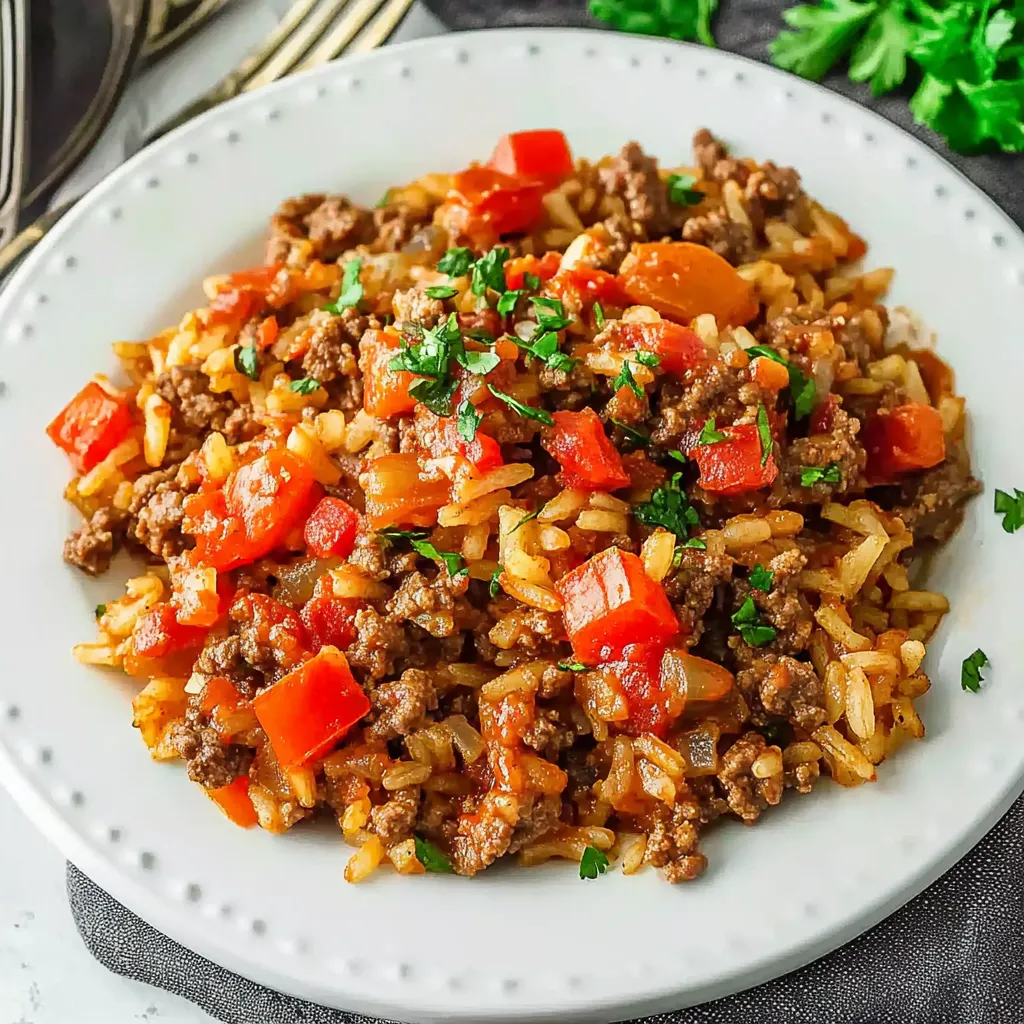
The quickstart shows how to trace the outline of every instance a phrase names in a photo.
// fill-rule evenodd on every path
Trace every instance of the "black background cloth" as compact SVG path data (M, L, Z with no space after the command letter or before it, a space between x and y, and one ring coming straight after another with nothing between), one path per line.
M644 1024L733 1024L738 1021L785 1024L1014 1024L1024 1019L1024 801L1022 797L983 841L936 883L888 919L840 949L796 972L732 997L645 1020ZM74 919L90 952L111 971L181 994L227 1024L377 1024L368 1017L320 1007L276 993L222 969L158 933L69 864L66 883ZM1002 155L962 157L949 153L936 135L913 124L904 93L875 99L867 88L835 75L825 84L882 114L943 154L1024 227L1024 158ZM512 4L482 0L428 0L427 4L450 28L467 29L502 26L561 25L600 26L586 12L583 2L532 0ZM771 0L724 0L714 29L721 48L762 60L781 23L778 13L789 4Z

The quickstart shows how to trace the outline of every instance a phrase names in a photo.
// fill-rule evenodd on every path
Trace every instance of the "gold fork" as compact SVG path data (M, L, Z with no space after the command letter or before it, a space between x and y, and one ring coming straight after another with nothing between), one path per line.
M180 125L234 97L280 79L294 72L317 67L335 58L345 49L352 53L365 52L384 44L395 30L414 0L299 0L295 0L278 25L257 49L209 90L176 115L153 130L143 139L144 147ZM77 201L78 197L50 210L22 231L0 250L0 278L35 246Z

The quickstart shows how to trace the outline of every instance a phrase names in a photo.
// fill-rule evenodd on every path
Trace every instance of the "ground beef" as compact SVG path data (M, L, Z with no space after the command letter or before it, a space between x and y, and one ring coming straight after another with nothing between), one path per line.
M315 257L323 261L335 260L343 253L366 241L372 236L372 216L369 211L355 205L343 195L332 195L324 198L303 220Z
M385 803L371 808L369 828L380 837L385 846L389 847L408 838L412 833L419 811L421 791L418 785L396 791Z
M459 832L451 841L452 860L457 874L473 876L488 866L508 851L514 831L514 826L498 815L490 814L460 818Z
M320 312L311 319L313 330L308 348L302 362L302 370L323 384L341 377L356 379L359 375L356 351L360 338L368 328L379 329L380 325L376 318L365 316L352 307L347 307L337 316Z
M546 795L534 798L533 802L521 809L519 820L513 832L507 851L510 855L516 853L525 846L538 840L560 825L561 799L556 796Z
M415 322L428 329L435 327L445 315L443 300L430 298L425 292L416 288L395 291L392 303L397 326Z
M636 232L648 238L658 238L671 232L678 225L678 216L669 202L665 184L659 176L657 161L646 155L637 142L629 142L600 172L601 181L607 193L622 197Z
M550 760L556 760L561 751L571 747L576 738L576 731L571 724L567 724L569 717L568 712L564 717L558 709L551 709L538 708L532 722L522 733L523 742Z
M356 639L346 652L347 658L351 666L356 669L368 680L373 681L381 679L393 672L395 662L409 655L410 645L402 624L385 618L372 608L365 608L357 612L355 617Z
M532 651L565 635L561 614L518 605L501 616L500 628L502 640L502 646L507 648L516 647Z
M960 442L948 447L946 461L931 469L908 475L896 491L892 509L914 533L915 542L928 542L942 544L949 540L962 521L967 500L981 492L983 486L971 473L966 447Z
M698 825L700 821L700 804L688 787L683 784L678 790L676 804L671 808L664 807L654 810L648 822L648 837L644 858L647 863L662 870L666 880L673 883L694 879L704 872L707 864L707 858L698 851Z
M375 250L390 252L398 252L407 246L419 230L430 225L433 214L433 209L415 208L404 203L382 205L374 209L372 218L374 231L376 236L373 245Z
M195 671L210 676L222 677L231 682L244 698L251 700L264 680L243 657L240 637L236 634L225 637L217 638L210 636L207 640L206 645L195 663Z
M265 260L266 264L292 263L303 249L302 244L306 239L305 219L320 203L324 198L322 194L316 194L287 199L281 203L270 222L270 233L265 246Z
M195 727L185 722L178 722L171 725L170 740L173 747L185 761L189 778L209 789L216 789L229 784L236 778L246 773L252 758L252 752L241 745L224 743L215 729L207 727Z
M744 191L747 209L753 223L760 229L767 218L782 219L796 227L806 226L808 200L802 188L799 174L793 168L780 168L770 161L748 175Z
M558 668L557 664L548 666L544 671L538 685L537 695L543 699L549 699L555 696L563 690L573 684L574 678L573 672Z
M784 784L786 788L792 788L803 794L809 793L820 775L820 768L818 762L810 762L798 765L784 772Z
M791 549L774 556L766 565L773 575L772 587L768 593L751 587L744 581L735 581L735 598L737 606L751 596L765 624L775 627L777 634L771 645L771 651L780 654L796 654L805 650L809 643L813 624L812 613L797 585L797 577L807 563L807 557L798 549ZM750 659L757 657L751 653Z
M751 772L751 766L766 749L766 742L760 734L752 731L745 734L734 742L722 757L717 779L723 789L729 808L746 823L754 823L766 806L778 804L781 798L783 787L782 774L765 779L755 778Z
M763 653L750 666L737 673L737 686L747 700L751 711L751 721L756 725L766 725L773 716L782 717L810 732L826 721L822 686L811 664L772 653Z
M744 164L729 157L727 148L706 129L700 129L695 134L692 142L695 159L706 177L722 182L732 179L745 183L748 171Z
M702 427L709 417L714 416L719 427L734 423L742 417L749 407L755 408L764 397L759 387L751 382L748 368L735 369L718 360L711 363L703 373L689 382L667 382L663 384L652 436L656 445L689 451L694 445Z
M866 452L858 440L861 424L859 419L849 415L844 408L837 406L832 410L832 421L829 432L795 439L782 454L781 474L770 499L773 505L782 506L793 503L809 502L822 503L833 500L833 496L863 490L864 484L863 472L866 461ZM808 467L819 467L824 469L834 465L838 467L840 475L839 482L816 481L808 488L802 487L801 472Z
M430 673L417 669L406 669L399 680L382 684L370 693L375 719L366 731L368 736L388 740L407 735L422 724L427 712L437 708L437 697Z
M228 443L234 445L253 439L264 429L264 425L257 421L254 409L250 403L246 402L238 405L230 412L224 422L223 432Z
M682 234L684 240L706 246L735 266L753 261L756 253L756 242L752 228L747 225L731 221L724 211L713 211L707 214L690 217L684 224Z
M433 579L429 580L420 572L411 572L406 575L394 596L386 604L389 621L396 623L412 622L435 637L450 637L460 628L460 622L465 616L468 606L464 599L460 601L468 587L468 578L464 575L454 579L444 569L439 569Z
M65 540L63 554L64 561L90 575L97 576L106 572L125 535L126 514L117 508L111 506L98 509L80 528L72 532Z
M178 481L178 466L140 476L133 485L133 495L129 510L131 517L128 533L129 537L151 553L165 560L179 555L192 545L192 539L183 534L181 528L184 517L184 502L189 490Z
M385 579L389 574L387 566L385 552L378 534L366 526L365 522L361 520L360 525L357 530L353 551L348 560L352 564L373 580L378 581Z
M224 431L229 415L236 410L237 403L230 393L214 393L209 390L210 379L198 366L180 365L163 372L156 378L155 389L173 408L172 427L185 434L201 434L210 430Z
M703 617L713 603L717 586L731 580L734 561L727 553L714 554L706 550L682 549L679 567L664 582L665 591L671 600L684 633L688 634L687 645L692 646L700 640L704 627Z

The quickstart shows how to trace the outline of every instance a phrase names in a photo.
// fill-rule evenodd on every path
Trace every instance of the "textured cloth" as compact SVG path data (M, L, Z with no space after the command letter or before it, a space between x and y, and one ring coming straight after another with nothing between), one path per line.
M875 928L812 965L741 994L674 1013L646 1018L642 1024L730 1024L742 1020L792 1024L1008 1024L1024 1021L1024 893L1020 881L1024 874L1024 798L1020 799L980 844L929 889ZM285 996L227 972L155 931L69 864L66 881L73 915L89 951L111 971L183 995L226 1024L378 1024L366 1016L331 1010ZM904 96L873 98L867 89L838 76L826 84L881 113L939 151L1001 205L1019 225L1024 226L1024 158L1006 156L957 157L946 150L941 139L912 123ZM505 2L429 0L428 6L451 27L464 29L513 25L595 25L580 2L533 0L511 4ZM720 47L762 60L779 24L778 12L789 4L775 0L726 0L714 26Z

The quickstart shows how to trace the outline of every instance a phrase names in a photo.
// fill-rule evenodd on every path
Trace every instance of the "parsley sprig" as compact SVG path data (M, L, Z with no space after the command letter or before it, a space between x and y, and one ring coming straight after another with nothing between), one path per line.
M689 175L671 174L666 180L666 185L669 201L676 205L685 207L699 204L705 199L705 193L693 188L697 178Z
M699 445L711 445L726 440L726 435L716 428L715 416L711 416L704 424L701 431L698 442Z
M588 845L583 852L579 867L579 878L584 879L595 879L600 874L604 874L609 866L609 858L600 850L596 846Z
M546 410L527 405L510 395L497 389L492 384L487 383L488 391L523 418L541 423L548 426L554 426L554 420Z
M468 574L468 567L462 564L462 556L456 553L439 551L434 544L426 540L427 532L422 530L402 530L390 528L379 531L378 535L385 542L391 544L401 541L407 541L416 553L426 558L444 564L450 576L454 579Z
M1024 525L1024 492L1015 488L1013 495L998 489L994 492L994 511L1003 517L1002 527L1005 532L1012 534Z
M799 367L785 359L773 349L767 346L756 345L745 349L747 356L752 359L759 356L773 360L786 368L790 379L789 390L794 409L794 414L799 421L811 413L816 403L816 387L813 379L807 377Z
M973 692L979 692L981 684L984 680L980 673L981 668L990 664L987 655L979 648L962 661L961 684L963 690Z
M800 470L800 478L801 486L808 488L817 483L841 483L841 471L838 463L830 462L825 467L815 466L803 466Z
M335 302L324 307L325 311L338 316L344 308L357 308L364 295L364 290L360 280L360 274L362 263L361 257L345 263L343 272L341 292Z
M675 473L666 483L654 490L649 501L635 506L633 512L636 519L644 525L651 527L662 526L674 534L681 540L685 540L689 535L690 527L699 525L698 514L689 501L681 482L683 473Z
M415 834L414 839L416 857L426 870L433 873L454 873L454 868L449 858L433 843Z
M758 562L751 571L747 578L747 582L754 588L766 593L770 592L772 588L774 580L774 573L766 568Z
M763 623L752 597L748 596L737 611L731 617L731 622L737 629L745 643L752 647L759 648L764 646L776 638L777 632L775 628Z
M662 0L656 3L651 0L589 0L590 13L620 30L648 35L658 35L680 40L697 40L709 46L715 45L710 26L710 21L719 0Z

